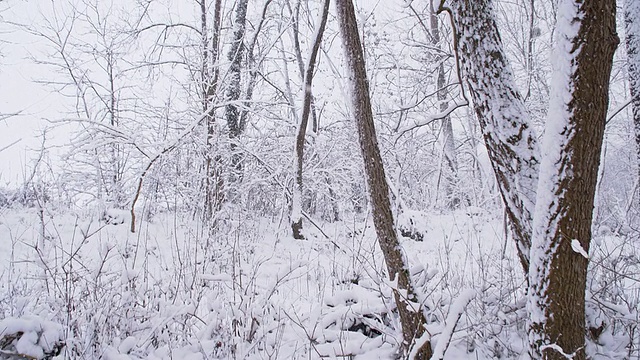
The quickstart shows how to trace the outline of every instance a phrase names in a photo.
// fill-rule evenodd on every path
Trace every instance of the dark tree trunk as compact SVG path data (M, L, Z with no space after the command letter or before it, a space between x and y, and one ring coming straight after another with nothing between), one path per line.
M448 0L442 2L441 9L448 11L452 16L456 32L455 37L457 51L462 64L463 74L473 101L475 112L480 124L484 139L505 207L513 237L524 272L528 272L531 241L531 227L538 176L539 154L536 135L531 128L528 114L516 86L513 74L504 52L494 15L493 1L489 0L468 1L464 0Z
M609 99L609 82L614 52L618 43L615 20L616 7L615 0L584 1L564 0L559 3L558 23L556 33L556 70L553 77L551 102L544 143L546 154L542 161L533 227L531 266L529 274L530 352L532 359L565 359L568 353L575 360L586 359L585 346L585 292L594 200Z
M230 64L228 78L228 84L226 94L226 98L229 103L225 108L226 115L232 154L232 171L234 174L233 178L237 179L241 176L242 168L242 162L238 147L238 139L244 130L244 125L241 120L241 108L239 104L242 93L241 89L242 81L241 73L244 50L244 40L246 25L246 17L248 4L248 0L239 0L236 5L236 9L232 42L227 57Z
M416 307L417 298L409 274L408 267L403 256L395 228L389 197L389 189L386 180L384 168L377 141L371 104L363 50L359 37L356 18L353 4L351 0L337 0L336 5L340 30L342 37L351 88L351 95L353 115L355 119L370 194L373 217L379 244L385 260L391 281L398 285L394 290L394 295L400 318L403 334L403 351L409 352L412 347L417 346L415 359L426 360L430 358L432 354L430 339L423 343L415 342L424 335L426 321L420 306Z

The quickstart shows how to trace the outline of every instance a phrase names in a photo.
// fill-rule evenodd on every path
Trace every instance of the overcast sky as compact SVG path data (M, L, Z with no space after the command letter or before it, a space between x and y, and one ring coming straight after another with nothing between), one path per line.
M39 12L33 2L16 0L4 0L0 4L0 114L21 113L0 122L0 149L17 142L0 152L0 185L20 184L32 163L32 158L40 147L42 131L49 125L43 120L51 112L60 112L59 96L36 82L45 78L44 67L34 65L30 57L37 54L44 46L41 41L11 23L29 24Z

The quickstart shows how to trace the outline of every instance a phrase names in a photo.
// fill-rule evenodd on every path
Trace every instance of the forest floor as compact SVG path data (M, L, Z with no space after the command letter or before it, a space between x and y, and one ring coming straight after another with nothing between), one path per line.
M30 209L3 209L0 213L0 359L18 353L39 359L61 351L59 358L94 359L391 359L397 351L401 335L383 259L377 246L371 220L362 215L332 223L317 222L317 228L305 221L306 240L293 240L285 217L251 219L250 214L226 211L212 235L188 215L159 214L138 224L137 233L130 233L127 212L110 211L105 214L78 214ZM442 350L445 359L526 359L526 285L512 243L506 240L502 213L470 208L445 214L409 212L399 222L422 236L422 242L402 237L402 243L436 349ZM590 253L597 268L590 281L589 321L603 330L588 347L595 359L638 357L638 336L640 287L637 279L639 250L624 237L602 228ZM445 335L454 328L449 346Z

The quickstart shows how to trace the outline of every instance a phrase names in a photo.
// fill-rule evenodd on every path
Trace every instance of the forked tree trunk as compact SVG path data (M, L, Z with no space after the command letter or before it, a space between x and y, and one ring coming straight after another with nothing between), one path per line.
M529 128L527 117L504 55L490 0L469 1L463 0L449 0L446 8L453 16L457 31L457 45L492 162L512 226L523 266L530 260L528 304L530 315L530 354L533 359L585 359L585 290L594 196L608 104L609 79L614 51L618 41L615 28L615 0L590 1L562 0L559 4L555 63L558 69L553 78L554 91L545 134L545 151L538 175L536 138ZM536 194L534 217L530 201L532 194ZM532 240L530 255L527 251L527 238ZM534 192L534 185L539 177L540 181Z
M304 95L302 113L297 135L295 148L296 152L296 180L293 191L292 198L292 208L291 223L294 239L304 239L302 232L302 204L303 182L303 164L305 140L305 136L311 111L312 91L312 81L314 73L317 56L327 22L330 0L325 0L313 45L309 55L303 83Z
M352 109L356 124L371 201L372 213L379 244L385 260L391 281L397 285L393 291L400 318L403 335L403 352L408 353L412 347L416 346L414 360L428 360L432 354L430 339L424 337L426 321L421 309L417 304L417 299L396 233L389 197L389 190L377 141L373 118L363 51L358 32L356 17L352 0L336 0L338 18L345 54L351 91Z
M533 229L528 307L530 311L530 354L533 359L566 359L568 354L574 360L586 359L585 346L585 296L593 207L609 99L609 82L614 52L618 43L615 20L616 7L615 0L582 1L562 0L559 5L556 33L555 56L550 109L545 132L544 147L546 152L540 167L540 182L538 187Z

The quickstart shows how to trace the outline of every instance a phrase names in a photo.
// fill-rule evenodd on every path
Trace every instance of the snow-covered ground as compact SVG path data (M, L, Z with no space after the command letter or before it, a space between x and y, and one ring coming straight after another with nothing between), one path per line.
M305 223L308 240L293 240L287 222L277 218L252 219L246 214L227 214L214 234L206 236L202 224L186 215L162 214L142 223L138 232L130 234L127 212L73 214L68 212L27 209L2 209L0 219L0 358L15 352L39 358L55 353L66 344L58 358L102 359L391 359L398 347L401 335L381 254L377 247L371 221L360 215L334 223L317 223L323 232ZM433 338L434 350L443 352L445 359L526 358L524 282L512 244L505 239L502 215L479 208L470 208L447 214L410 213L400 220L423 233L423 242L403 238L403 245ZM593 297L591 322L605 321L599 345L593 342L591 352L607 358L626 357L629 339L636 339L632 355L637 356L638 301L640 286L628 272L638 268L636 249L603 229L591 254L592 260L617 269L592 280ZM449 332L453 332L451 344L444 347Z

